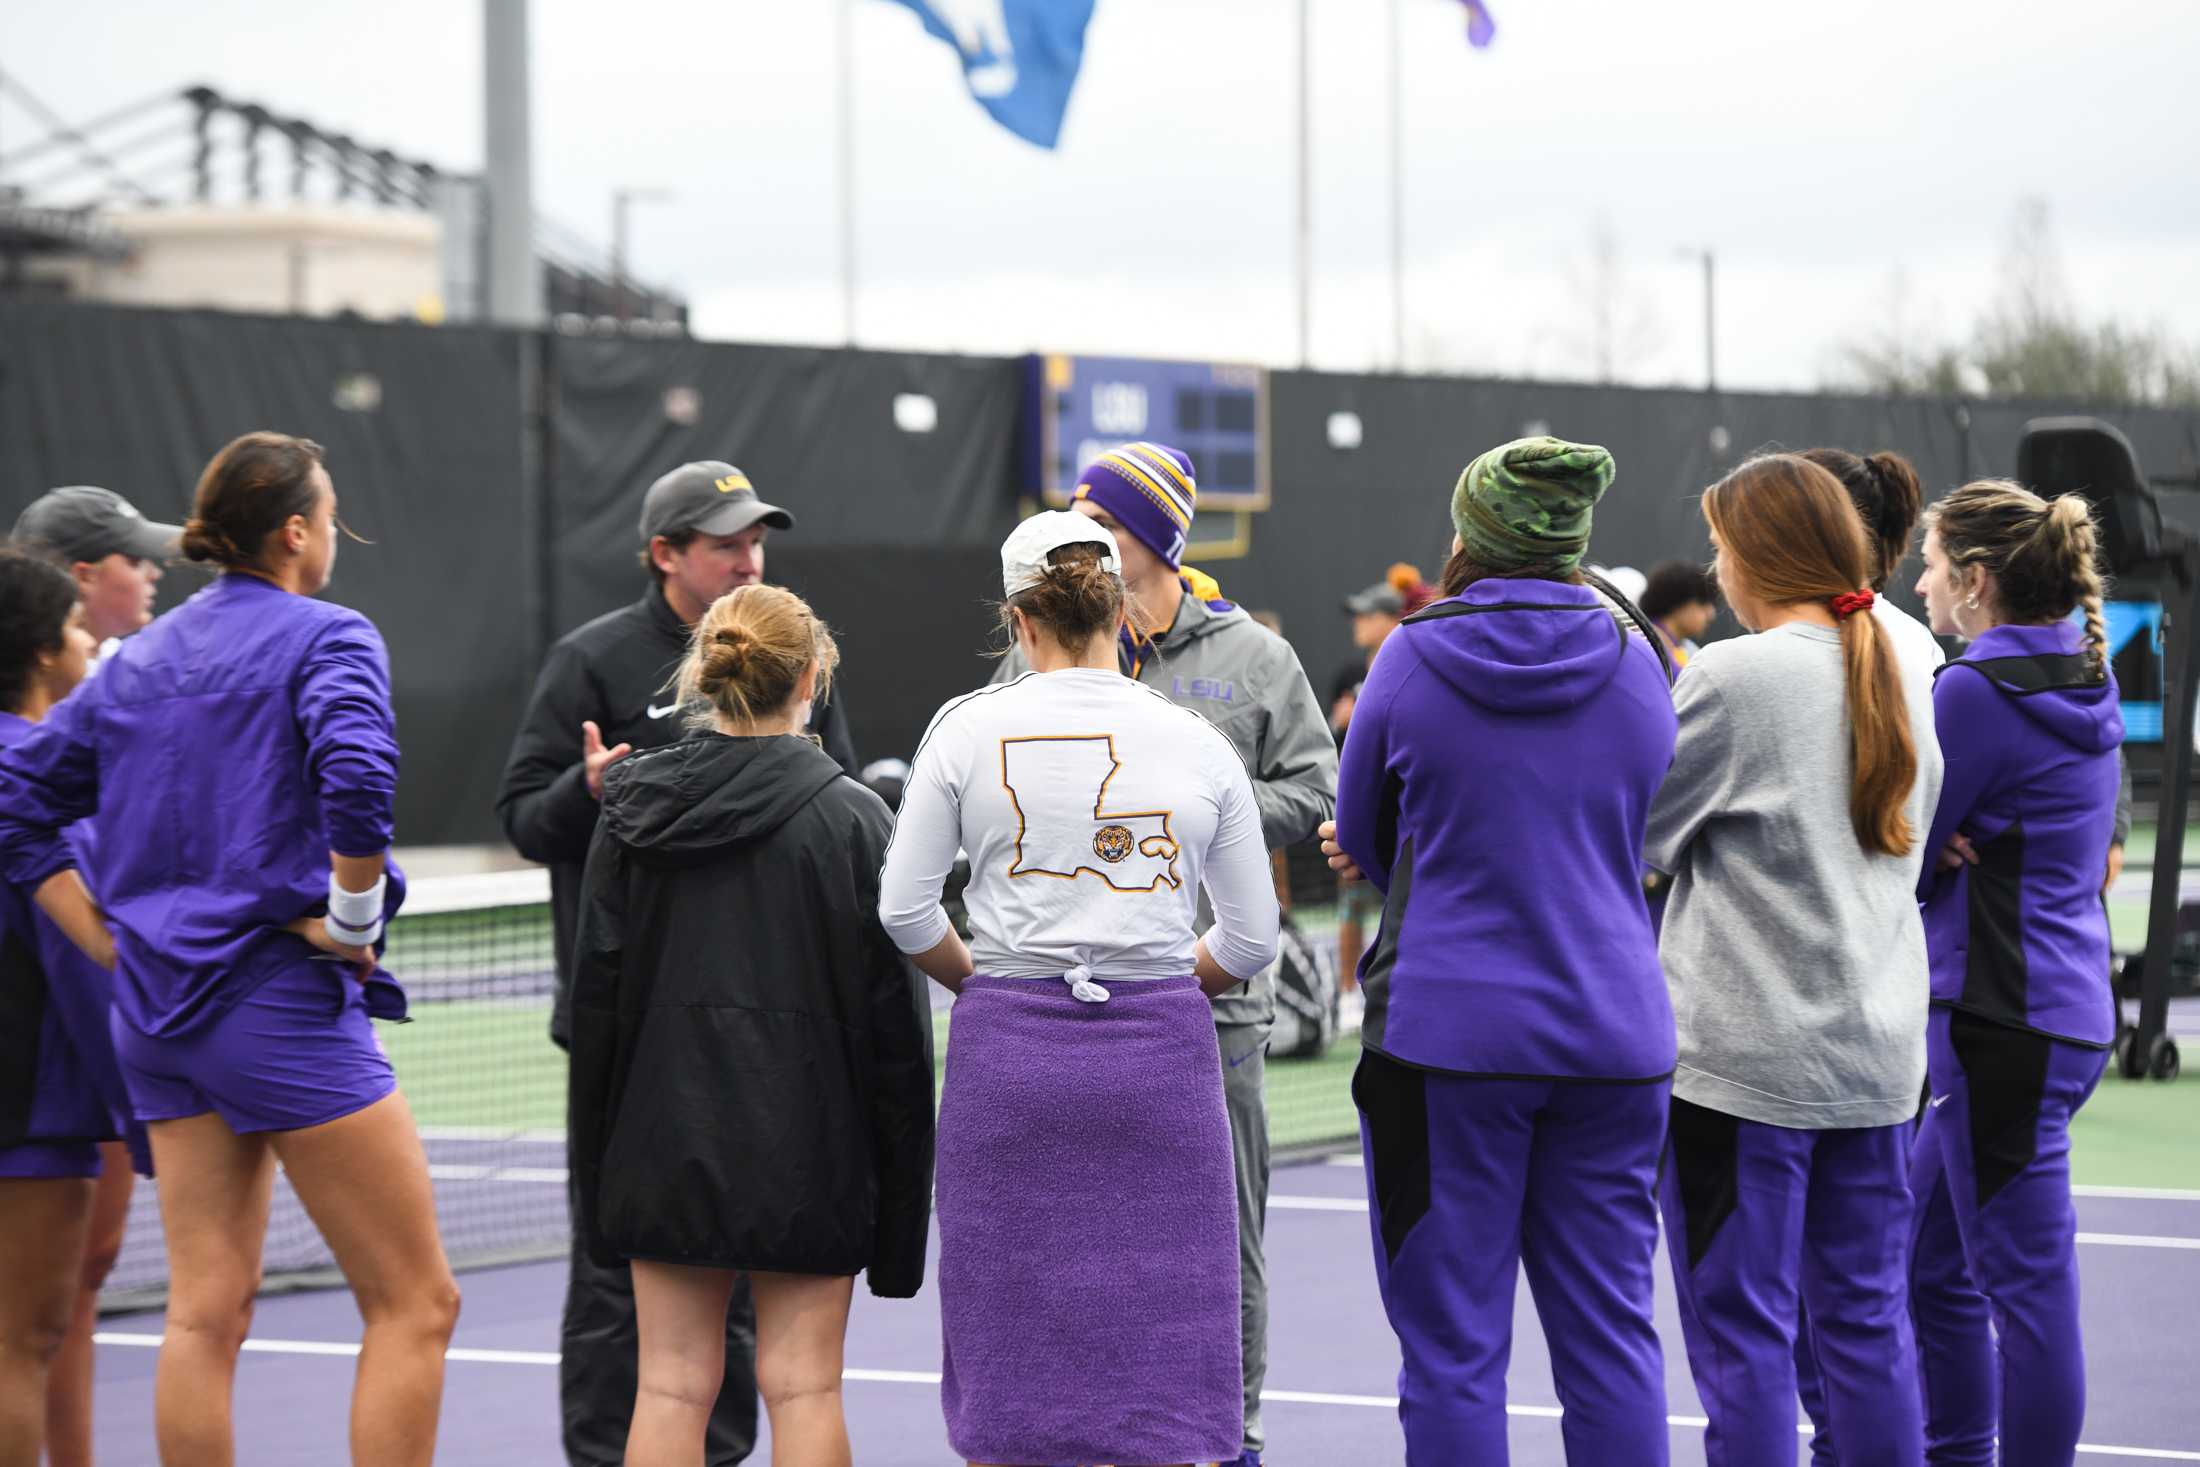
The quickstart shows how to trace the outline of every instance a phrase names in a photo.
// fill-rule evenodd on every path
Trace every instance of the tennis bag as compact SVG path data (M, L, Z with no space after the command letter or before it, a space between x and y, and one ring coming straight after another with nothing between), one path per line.
M1268 1047L1268 1059L1315 1058L1325 1053L1337 1037L1339 1026L1339 988L1333 955L1309 940L1287 913L1281 914L1278 958L1272 973L1277 1012Z

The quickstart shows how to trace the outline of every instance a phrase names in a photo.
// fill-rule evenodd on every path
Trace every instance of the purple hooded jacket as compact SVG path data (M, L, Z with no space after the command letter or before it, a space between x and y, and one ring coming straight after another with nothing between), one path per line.
M1932 1003L2081 1044L2105 1046L2112 1037L2109 932L2100 894L2115 823L2123 726L2115 678L2090 671L2074 624L1991 628L1938 673L1933 710L1946 770L1920 886L1930 963ZM1958 832L1971 838L1978 864L1942 872L1932 858Z
M1341 758L1337 841L1386 898L1380 934L1360 966L1369 1001L1362 1044L1402 1063L1462 1074L1606 1081L1654 1081L1671 1073L1677 1058L1674 1020L1639 873L1648 810L1672 759L1678 724L1656 653L1622 629L1588 588L1541 580L1483 580L1409 618L1382 644L1361 694Z
M398 758L384 645L371 623L355 611L288 592L256 576L229 572L123 643L106 664L0 756L0 877L26 894L77 860L63 837L74 821L98 816L97 895L115 930L118 961L113 1003L138 1032L157 1037L185 1034L217 1017L281 968L319 955L284 924L325 913L332 852L369 857L389 849ZM395 982L380 972L368 986L368 1009L379 1018L403 1017L405 998ZM403 877L391 866L386 912L402 901Z

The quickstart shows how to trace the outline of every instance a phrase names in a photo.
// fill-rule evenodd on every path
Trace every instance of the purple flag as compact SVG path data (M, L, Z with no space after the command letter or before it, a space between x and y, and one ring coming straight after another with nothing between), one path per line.
M1486 48L1493 42L1495 31L1494 21L1481 0L1463 0L1468 16L1467 34L1471 46L1478 48Z

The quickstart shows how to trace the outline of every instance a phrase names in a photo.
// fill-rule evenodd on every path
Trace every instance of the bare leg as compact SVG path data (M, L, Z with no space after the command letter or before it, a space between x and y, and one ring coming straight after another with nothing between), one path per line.
M38 1467L45 1432L46 1398L50 1368L61 1347L73 1309L95 1187L89 1178L0 1180L0 1467Z
M738 1274L731 1270L673 1265L636 1259L632 1265L638 1337L638 1388L627 1444L628 1467L701 1467L705 1460L707 1426L723 1383L726 1315Z
M248 1331L259 1280L273 1176L273 1156L264 1136L238 1136L218 1114L154 1122L148 1128L153 1149L170 1272L170 1296L156 1374L156 1438L163 1467L231 1467L235 1459L231 1411L236 1360Z
M1337 973L1340 991L1349 991L1357 986L1357 967L1364 949L1364 932L1359 913L1358 898L1349 884L1339 881Z
M851 1455L841 1400L844 1344L853 1285L853 1278L753 1271L750 1275L757 1316L757 1380L772 1430L774 1467L850 1467Z
M444 1358L459 1312L459 1294L439 1238L426 1157L403 1094L394 1091L360 1111L316 1127L275 1134L272 1143L288 1177L345 1275L365 1323L350 1419L353 1462L381 1467L423 1467L433 1459L444 1379Z
M47 1398L47 1451L50 1467L93 1467L92 1422L94 1355L92 1336L96 1325L98 1293L118 1257L125 1233L129 1204L135 1181L128 1149L121 1141L100 1143L103 1170L96 1187L75 1314L51 1373Z

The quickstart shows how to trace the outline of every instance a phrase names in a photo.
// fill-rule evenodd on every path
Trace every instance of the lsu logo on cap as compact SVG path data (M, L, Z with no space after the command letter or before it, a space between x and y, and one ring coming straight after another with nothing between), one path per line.
M751 483L745 474L737 470L732 473L714 480L714 488L723 495L742 491L754 492Z

